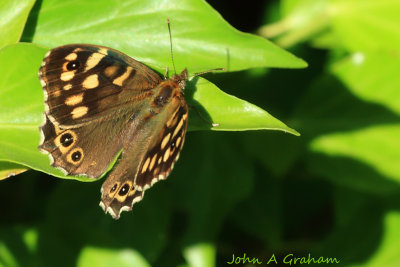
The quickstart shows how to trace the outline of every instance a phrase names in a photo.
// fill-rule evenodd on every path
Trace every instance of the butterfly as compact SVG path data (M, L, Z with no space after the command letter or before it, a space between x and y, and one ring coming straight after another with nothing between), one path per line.
M172 170L184 143L188 119L188 106L184 97L184 90L188 74L186 69L168 79L163 77L142 63L114 49L102 46L83 44L69 44L52 49L45 56L39 71L40 82L43 88L45 108L43 123L40 127L41 138L39 150L49 155L51 165L63 171L66 175L83 176L96 178L102 175L117 158L116 163L102 186L100 206L115 219L119 218L122 211L132 210L132 205L142 199L145 191L158 181L166 179Z

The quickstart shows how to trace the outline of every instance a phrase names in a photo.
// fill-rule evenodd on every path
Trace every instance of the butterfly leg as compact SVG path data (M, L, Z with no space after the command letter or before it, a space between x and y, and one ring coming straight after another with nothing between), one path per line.
M169 69L167 65L166 68L164 75L164 80L167 80L167 77Z
M213 125L211 126L214 127L218 127L219 125L219 123L215 123L208 119L207 119L202 115L197 106L189 105L188 105L191 109L195 110L198 115L205 123Z

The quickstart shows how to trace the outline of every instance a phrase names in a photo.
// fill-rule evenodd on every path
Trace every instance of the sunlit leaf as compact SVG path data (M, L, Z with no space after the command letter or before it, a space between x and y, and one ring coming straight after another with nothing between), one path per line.
M170 47L167 24L167 17L171 21L174 56L177 72L187 67L190 73L221 67L225 68L230 71L259 67L284 67L295 68L307 66L304 62L266 40L260 37L238 31L231 26L214 10L204 1L198 0L160 1L156 0L146 1L137 0L121 1L98 0L95 4L85 1L68 0L64 1L52 0L44 0L39 11L37 24L35 28L25 34L34 33L34 36L24 36L34 42L51 48L62 44L73 43L88 43L109 46L126 53L138 60L146 63L163 73L167 65L172 72Z
M32 7L36 0L17 0L19 1L12 0L2 0L0 3L0 49L7 45L12 44L18 42L20 38L30 11Z

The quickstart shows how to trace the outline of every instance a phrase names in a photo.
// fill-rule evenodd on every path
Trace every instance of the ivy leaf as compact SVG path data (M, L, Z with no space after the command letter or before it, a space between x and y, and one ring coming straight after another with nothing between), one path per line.
M283 19L270 25L263 26L260 30L261 35L269 37L281 36L276 42L284 47L288 47L302 41L307 41L319 33L331 32L333 37L329 39L330 44L328 45L325 38L324 46L334 47L337 48L341 46L345 47L348 51L356 52L361 51L395 51L399 52L400 42L400 37L398 29L400 18L398 15L400 11L400 2L397 0L383 0L379 1L371 0L329 0L325 1L303 0L283 0L281 6L281 10L283 14Z
M257 36L238 31L231 26L211 7L203 0L160 1L156 0L143 1L139 0L121 1L98 0L95 5L90 2L84 1L67 0L61 2L57 0L43 0L41 7L38 14L32 14L38 16L36 27L25 32L25 39L46 46L50 48L69 43L88 43L108 46L123 52L163 73L167 65L172 72L171 63L170 42L167 24L167 17L171 20L172 35L175 64L178 72L187 66L190 73L198 72L220 67L230 71L236 71L250 68L265 67L297 68L305 67L306 63L268 41Z
M86 247L82 249L82 250L78 260L77 266L80 267L96 266L100 267L115 266L127 267L131 266L142 267L149 267L150 265L139 252L131 249L119 250L113 250L101 248L93 247Z
M36 0L21 0L17 1L11 0L2 0L0 4L0 49L7 45L12 44L18 42L21 36L27 19L30 11L32 7Z
M6 179L19 174L26 171L28 169L18 164L16 164L8 162L0 162L0 180Z
M377 53L365 53L359 52L334 64L331 68L332 73L344 84L345 84L352 94L365 101L384 105L386 107L392 111L400 115L400 93L398 89L400 88L400 78L397 74L400 67L400 58L397 54L383 52Z

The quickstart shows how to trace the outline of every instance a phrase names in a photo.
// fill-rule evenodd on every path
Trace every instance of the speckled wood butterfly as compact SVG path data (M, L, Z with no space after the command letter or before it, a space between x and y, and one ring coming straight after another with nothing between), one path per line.
M183 94L187 77L187 69L167 80L143 64L116 50L102 46L83 44L73 44L57 47L46 54L39 72L40 81L44 90L44 100L45 104L44 121L40 128L42 139L39 147L41 151L49 154L51 165L70 175L80 175L95 178L103 174L116 157L120 157L102 187L100 206L115 219L119 218L122 211L132 210L132 205L142 199L145 191L158 181L166 179L178 158L184 142L188 118L188 107Z

